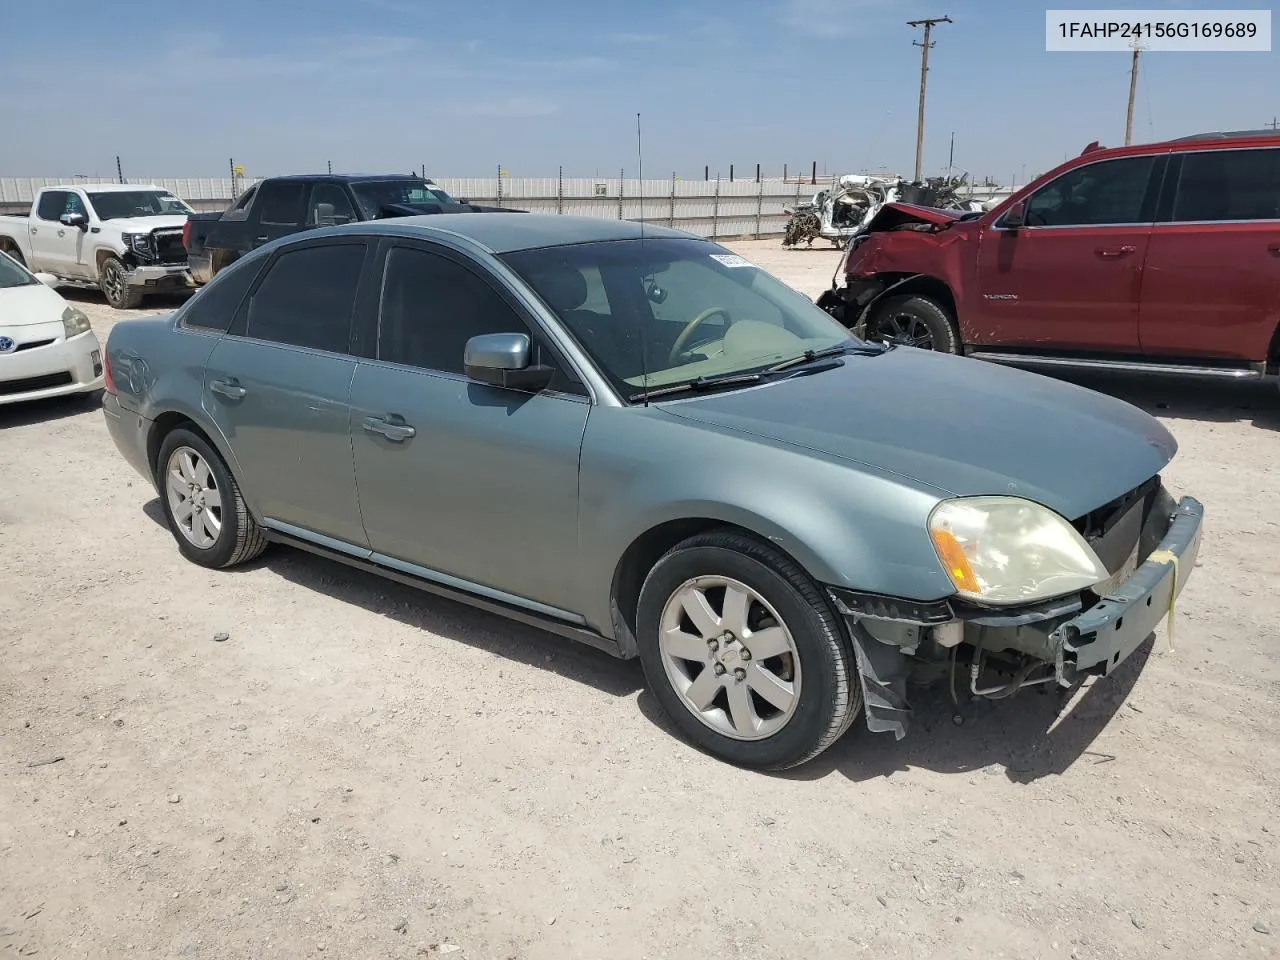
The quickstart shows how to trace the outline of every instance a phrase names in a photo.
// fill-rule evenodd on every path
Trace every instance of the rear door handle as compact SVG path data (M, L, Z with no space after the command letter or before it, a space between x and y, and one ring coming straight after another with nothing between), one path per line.
M1096 253L1101 257L1105 259L1112 259L1126 256L1135 252L1136 248L1131 245L1124 245L1117 248L1097 248Z
M366 431L380 434L393 442L400 442L415 436L417 431L413 426L400 422L396 422L388 418L366 417L363 421L363 427ZM396 420L401 420L397 416Z
M264 235L265 236L259 236L254 238L254 242L259 244L268 242L269 237Z
M242 399L247 393L246 389L233 380L214 380L210 382L209 386L212 391L231 399Z
M1273 255L1280 256L1280 243L1273 243L1268 246L1268 252Z

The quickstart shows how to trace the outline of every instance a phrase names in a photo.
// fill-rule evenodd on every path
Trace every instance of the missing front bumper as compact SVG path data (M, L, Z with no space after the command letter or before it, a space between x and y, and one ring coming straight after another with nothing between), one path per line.
M1175 600L1184 588L1199 553L1204 510L1198 500L1184 496L1174 508L1171 522L1155 549L1125 580L1086 610L1077 596L1023 609L959 608L947 601L921 602L864 595L834 588L827 592L846 622L858 662L868 728L874 732L893 732L899 740L908 731L911 715L906 683L917 667L948 653L957 624L962 628L963 641L981 652L1007 652L1052 666L1055 681L1064 688L1089 675L1105 676L1118 667L1173 613Z

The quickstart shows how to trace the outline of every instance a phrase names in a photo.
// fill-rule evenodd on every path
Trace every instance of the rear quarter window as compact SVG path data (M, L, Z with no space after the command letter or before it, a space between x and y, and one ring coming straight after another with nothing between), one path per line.
M183 308L179 322L182 327L225 333L229 328L245 296L261 269L262 259L256 258L249 261L239 261L219 271L209 283L195 293Z

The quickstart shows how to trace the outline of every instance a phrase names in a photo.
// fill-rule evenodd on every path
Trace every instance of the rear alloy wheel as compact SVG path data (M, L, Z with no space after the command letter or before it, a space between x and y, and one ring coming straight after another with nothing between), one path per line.
M720 758L742 766L776 770L797 766L822 752L849 728L861 703L852 651L829 604L813 581L789 559L762 542L732 531L702 534L677 545L658 561L642 586L638 614L641 658L650 687L672 721L695 744Z
M117 309L129 309L137 307L141 303L142 294L128 284L126 268L118 258L112 256L104 258L99 270L100 287L110 306Z
M959 338L953 321L947 310L936 301L924 296L908 294L887 298L875 307L867 324L867 340L900 346L907 346L953 354L960 353Z
M249 512L236 482L220 457L201 436L180 427L168 434L162 444L157 462L158 485L167 522L182 554L191 561L205 567L222 568L244 563L262 553L267 544L264 534Z

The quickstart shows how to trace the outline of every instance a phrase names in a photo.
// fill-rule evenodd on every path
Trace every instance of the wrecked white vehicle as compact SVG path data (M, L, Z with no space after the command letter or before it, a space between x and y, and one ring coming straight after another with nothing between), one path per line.
M809 248L818 237L827 239L837 248L861 233L886 203L902 202L943 209L978 210L986 209L980 201L959 197L959 192L968 176L927 178L923 183L911 183L897 176L842 175L833 187L816 192L809 202L785 211L790 217L784 233L783 247L796 247L803 241Z

